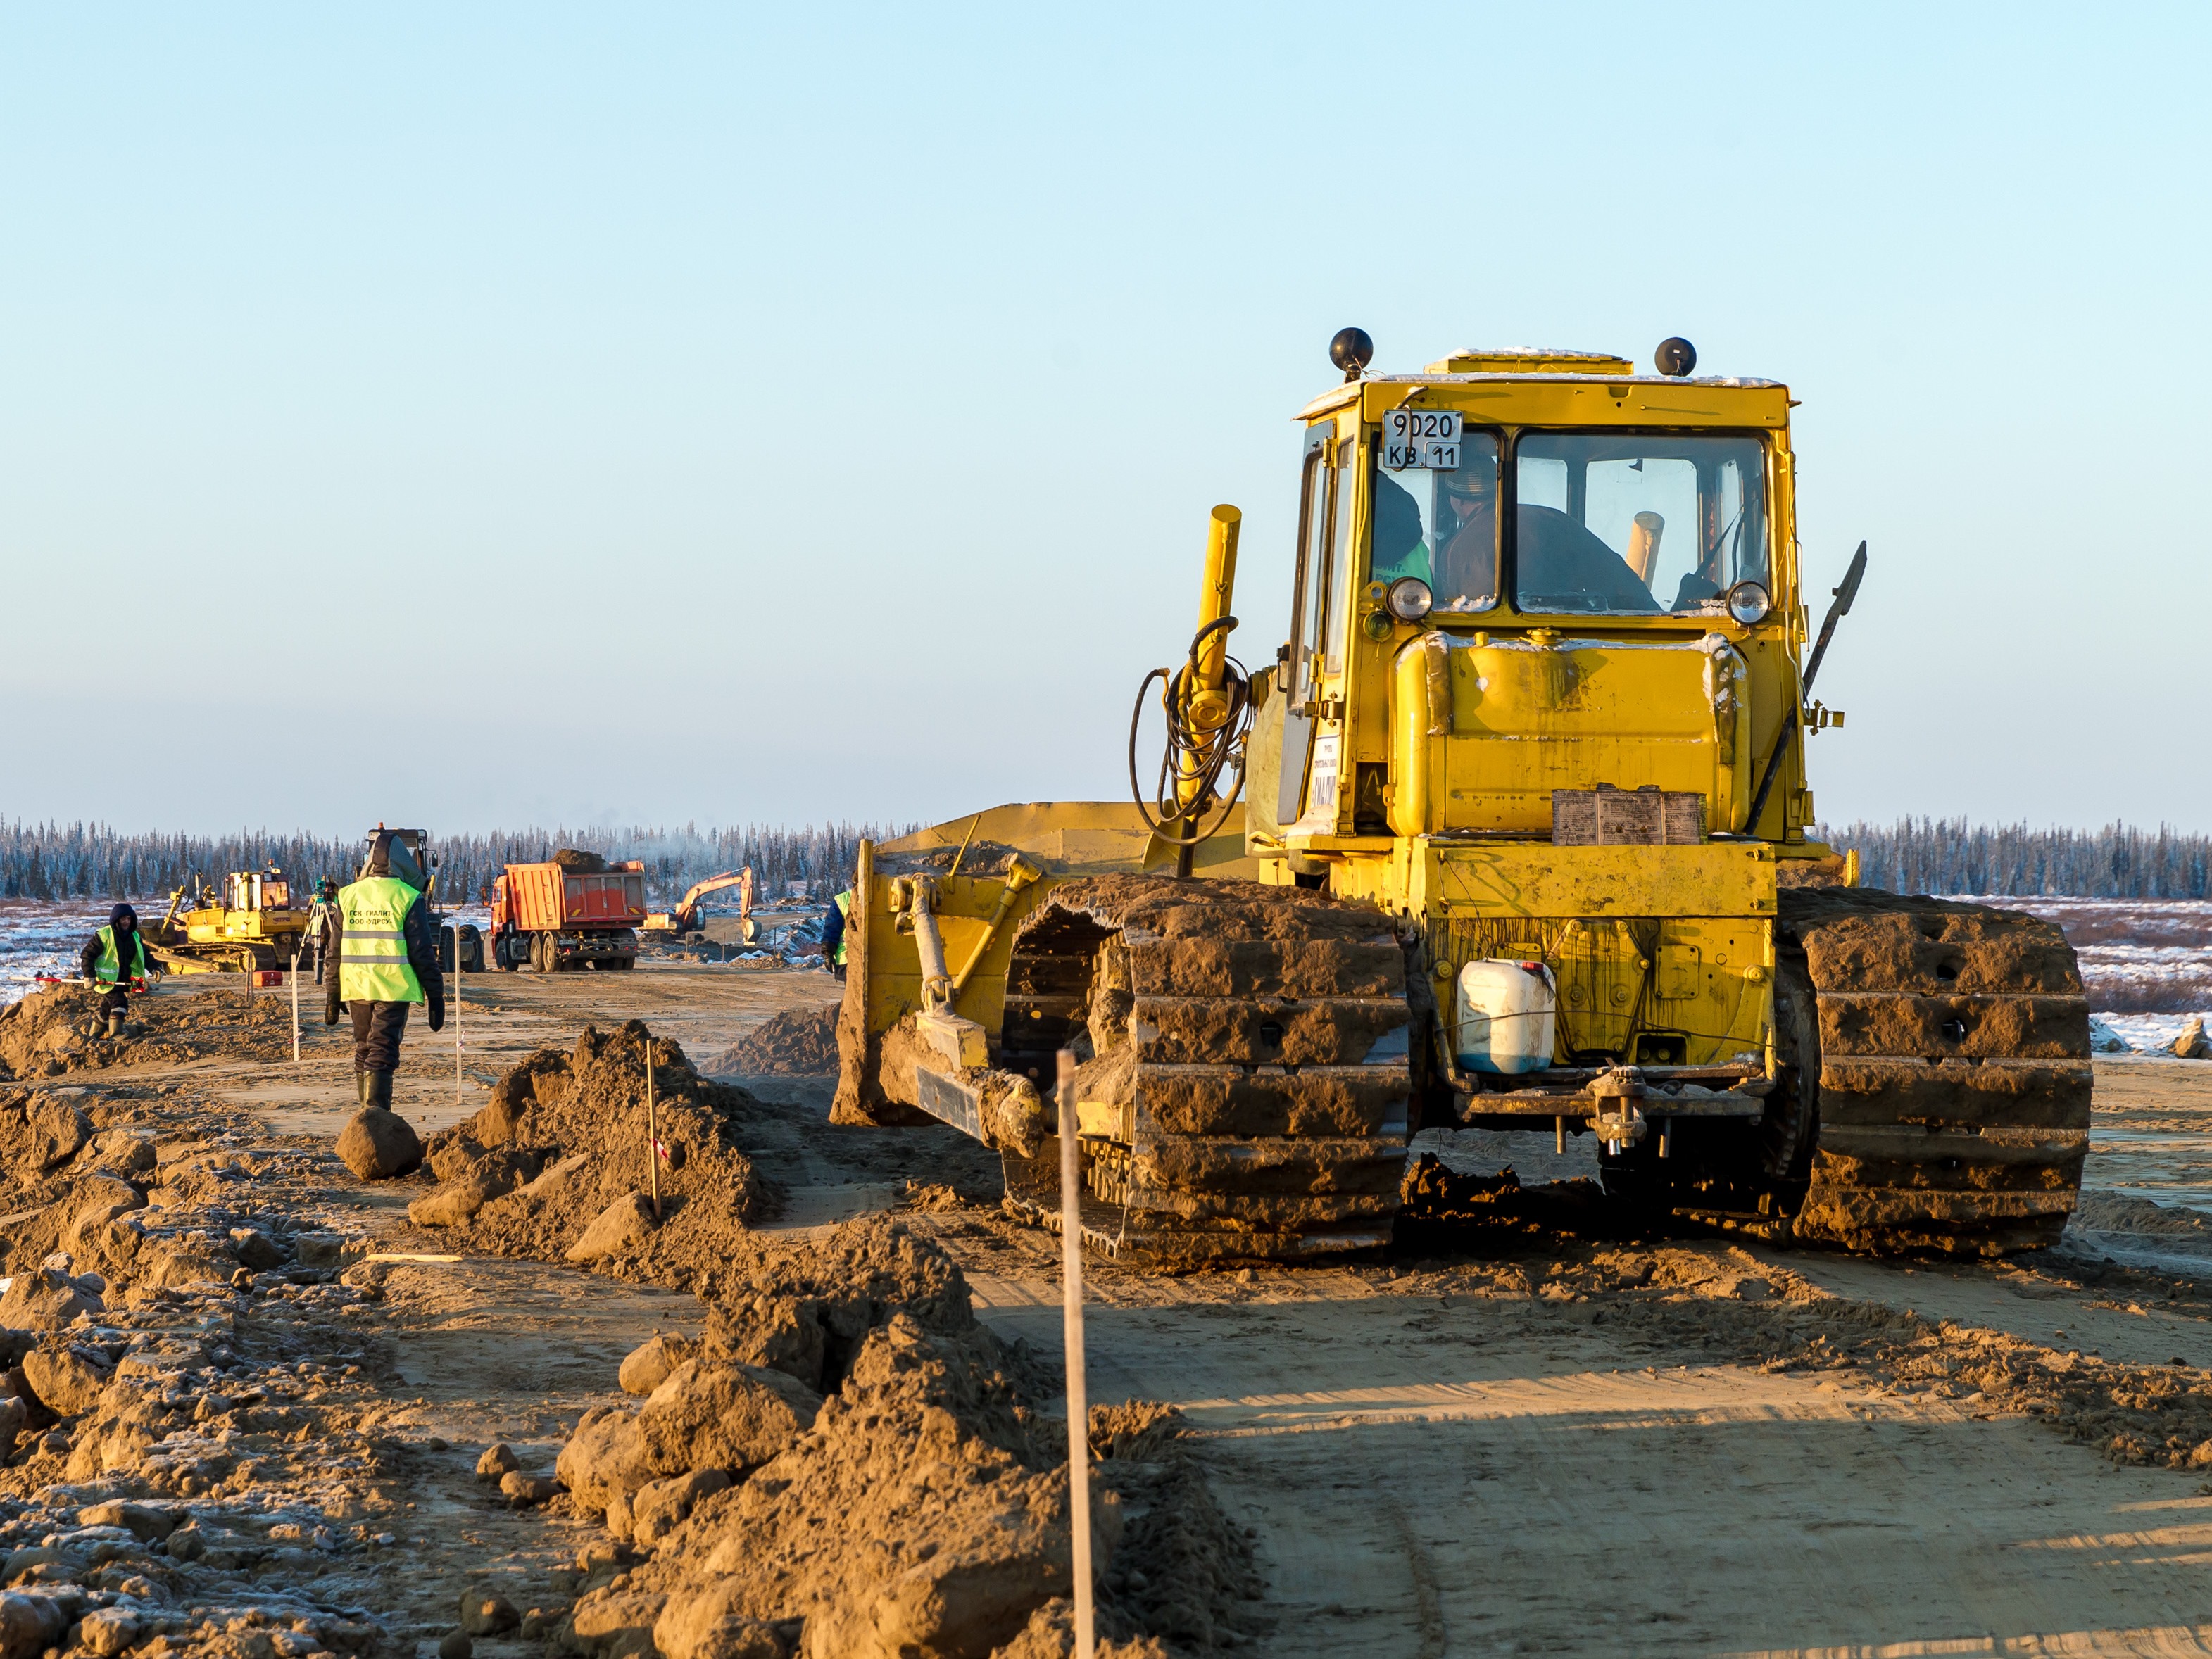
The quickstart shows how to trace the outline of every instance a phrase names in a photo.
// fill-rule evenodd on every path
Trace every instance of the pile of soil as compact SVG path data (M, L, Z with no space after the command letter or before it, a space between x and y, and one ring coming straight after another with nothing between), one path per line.
M1523 1188L1511 1167L1488 1176L1455 1171L1432 1154L1425 1153L1406 1170L1395 1235L1400 1243L1419 1249L1475 1249L1514 1240L1534 1243L1559 1237L1608 1239L1636 1236L1638 1231L1634 1213L1620 1203L1608 1203L1599 1183L1586 1177Z
M86 981L67 981L42 988L0 1010L0 1079L37 1079L120 1065L179 1063L213 1054L265 1060L289 1057L292 1025L289 1000L274 993L250 999L243 990L131 997L123 1039L84 1036L79 1028L97 1023L104 1030L98 1011L103 992Z
M399 1379L375 1365L344 1320L373 1294L334 1279L340 1241L262 1201L265 1179L296 1159L325 1166L322 1155L241 1151L224 1136L178 1129L169 1103L126 1088L100 1096L76 1087L30 1092L0 1105L1 1270L11 1279L0 1310L0 1553L8 1559L9 1593L0 1600L0 1648L11 1654L276 1656L390 1652L389 1636L355 1599L393 1570L386 1547L409 1516L395 1491L420 1465L387 1423Z
M80 1090L21 1092L0 1100L0 1206L9 1222L0 1231L0 1273L15 1280L0 1301L0 1326L19 1332L65 1328L79 1311L92 1313L187 1285L227 1286L241 1268L250 1273L293 1259L292 1231L265 1218L234 1213L227 1206L250 1191L256 1176L282 1159L238 1152L198 1133L162 1134L157 1109L116 1098L84 1100ZM194 1221L192 1211L210 1206L221 1226Z
M2116 1193L2086 1190L2080 1194L2069 1228L2155 1237L2166 1242L2199 1238L2212 1243L2212 1214L2183 1206L2162 1206L2150 1200Z
M701 1077L677 1044L633 1020L611 1033L587 1026L571 1049L541 1049L506 1073L486 1104L469 1122L430 1138L425 1159L441 1186L409 1208L412 1221L445 1231L467 1249L487 1253L590 1262L619 1276L686 1285L710 1277L740 1253L747 1224L771 1214L776 1199L739 1146L743 1124L761 1109L751 1094ZM651 1056L658 1147L659 1217L651 1216L647 1069Z
M839 1064L836 1030L840 1010L834 1004L817 1010L788 1010L770 1018L712 1062L709 1068L716 1073L788 1076L836 1075Z
M659 1338L623 1364L622 1380L645 1404L587 1418L561 1456L560 1474L583 1509L597 1504L623 1547L589 1577L563 1638L606 1659L650 1643L667 1659L735 1655L879 1659L913 1654L1036 1656L1067 1651L1069 1532L1065 1430L1032 1408L1030 1364L975 1321L964 1277L940 1248L893 1220L849 1222L823 1243L763 1249L730 1286L698 1348ZM1220 1515L1166 1407L1131 1406L1094 1412L1094 1544L1108 1654L1164 1656L1162 1635L1206 1650L1256 1627L1245 1607L1259 1592L1248 1539Z

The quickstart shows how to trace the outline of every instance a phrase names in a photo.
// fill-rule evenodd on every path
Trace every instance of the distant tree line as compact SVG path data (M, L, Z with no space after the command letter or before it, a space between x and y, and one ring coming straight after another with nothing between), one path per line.
M1816 830L1815 836L1838 848L1858 850L1863 885L1905 893L2065 897L2203 898L2212 896L2212 836L2179 833L2164 825L2154 831L2119 823L2093 830L1974 825L1963 819L1941 820L1923 817L1879 827L1861 823Z
M2212 897L2212 836L2113 824L2100 830L2044 830L1911 817L1884 827L1859 823L1814 831L1834 847L1858 849L1863 884L1903 892L2128 898ZM0 823L0 896L161 900L188 882L217 882L227 872L278 866L305 888L326 874L344 882L357 870L364 847L360 838L244 831L223 836L119 833L103 824ZM703 876L750 865L764 897L781 894L790 881L821 882L849 877L860 839L888 840L917 827L834 823L797 829L767 826L530 830L436 838L441 899L479 898L505 864L541 861L563 846L644 863L651 900L666 905Z
M0 821L0 896L41 899L93 898L161 901L178 887L216 883L230 871L282 869L303 893L325 875L345 883L357 872L365 848L362 838L246 831L216 836L146 833L127 836L101 823L38 824ZM912 829L838 823L793 830L760 824L726 828L540 829L434 838L440 899L449 903L481 898L505 864L544 861L562 847L592 851L613 860L640 860L645 864L649 899L665 905L705 876L750 865L763 898L781 895L792 881L820 883L849 878L860 840L892 838Z

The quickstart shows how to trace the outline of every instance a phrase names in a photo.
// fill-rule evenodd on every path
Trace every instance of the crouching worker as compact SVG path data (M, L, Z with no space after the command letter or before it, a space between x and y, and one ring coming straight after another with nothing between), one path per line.
M129 989L134 986L143 991L154 968L148 959L134 907L120 902L112 908L109 923L99 930L82 948L81 963L83 977L106 987L98 1009L99 1017L90 1035L103 1035L112 1040L123 1036Z
M339 890L325 925L325 958L338 969L325 977L325 1022L335 1026L343 1007L350 1012L360 1103L391 1110L393 1080L410 1003L426 1002L428 1026L436 1032L445 1021L443 984L422 896L428 882L404 843L379 833L356 881Z

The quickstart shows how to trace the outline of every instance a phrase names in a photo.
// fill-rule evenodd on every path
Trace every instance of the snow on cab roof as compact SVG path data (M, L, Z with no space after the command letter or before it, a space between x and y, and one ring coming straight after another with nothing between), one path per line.
M1674 377L1654 374L1540 372L1519 371L1368 374L1321 394L1299 410L1296 418L1303 420L1325 412L1351 400L1364 385L1449 386L1483 383L1583 384L1759 390L1785 389L1785 383L1764 379L1731 376Z

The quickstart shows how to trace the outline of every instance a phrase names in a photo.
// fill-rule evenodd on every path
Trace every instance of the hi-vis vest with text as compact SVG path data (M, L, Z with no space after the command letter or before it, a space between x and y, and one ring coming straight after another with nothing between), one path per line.
M848 930L849 930L853 894L849 889L836 895L835 902L841 915L846 919ZM843 967L847 961L847 933L842 933L832 959L835 965Z
M113 983L120 977L143 981L148 973L143 937L132 929L133 962L126 972L122 972L112 925L100 927L97 935L102 947L102 953L95 967L95 978L99 982Z
M423 1002L426 999L419 978L407 960L404 926L409 909L422 898L416 889L392 877L368 877L341 889L337 898L343 927L339 967L339 995L344 1001Z

